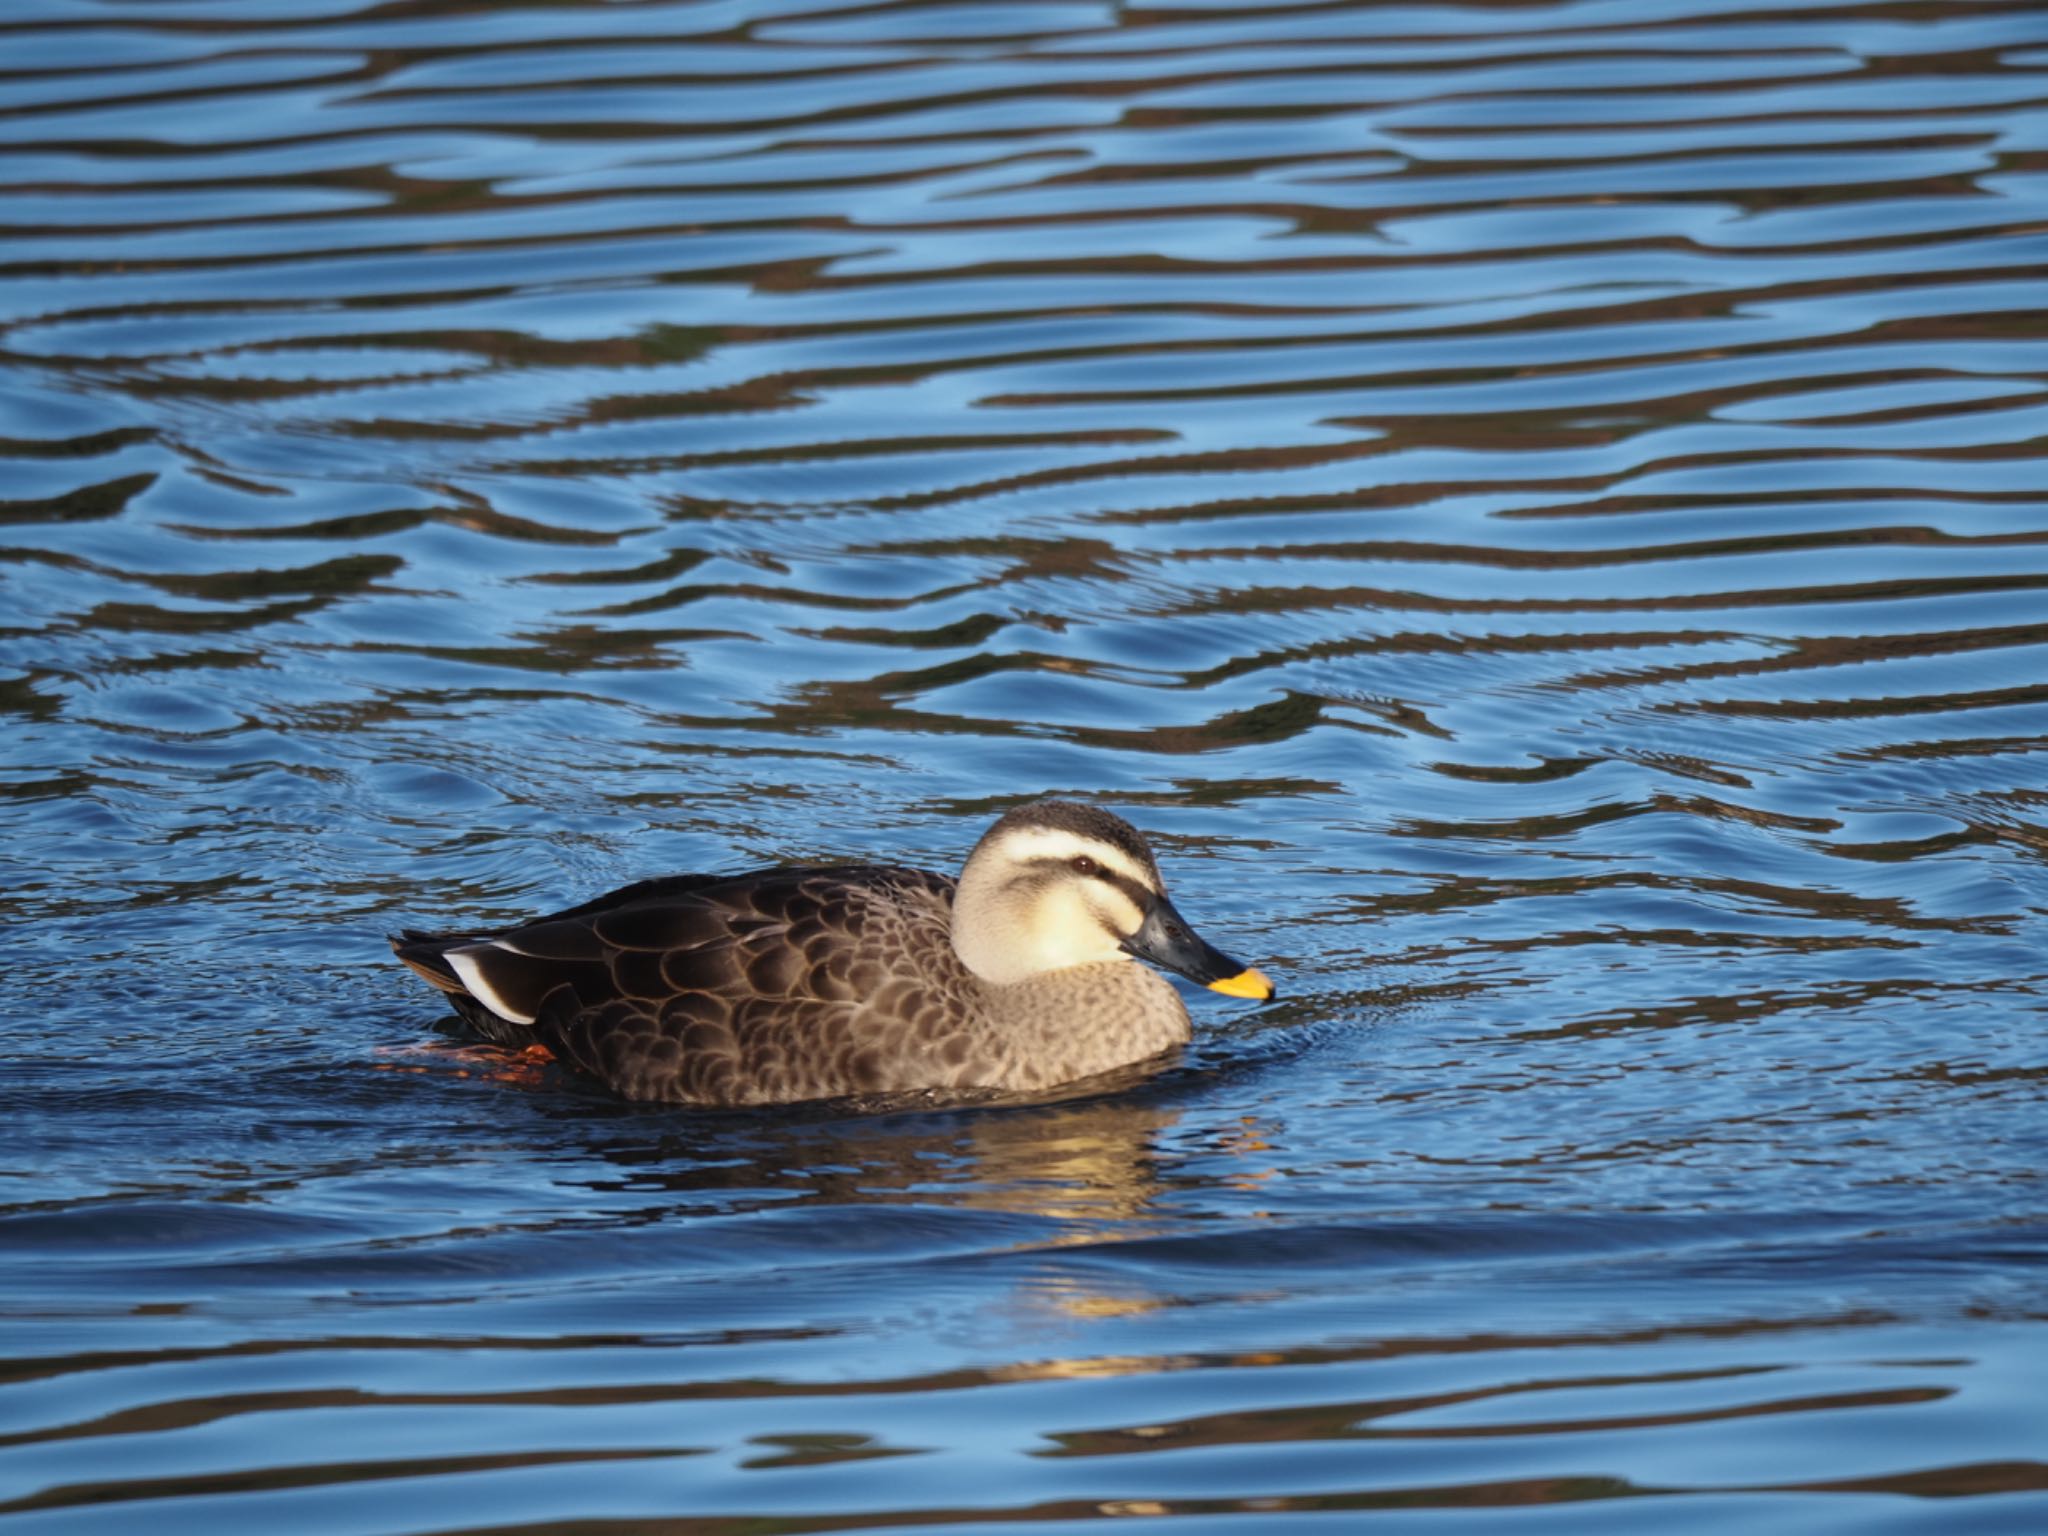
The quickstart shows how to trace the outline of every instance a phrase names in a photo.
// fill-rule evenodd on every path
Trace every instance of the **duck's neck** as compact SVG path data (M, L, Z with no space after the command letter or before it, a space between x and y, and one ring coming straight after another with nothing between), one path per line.
M1025 953L1029 938L1012 919L1008 906L996 899L996 893L974 878L976 872L971 867L954 893L950 937L954 953L968 970L995 990L1024 983L1037 968L1035 954Z
M1155 1056L1190 1039L1190 1019L1173 985L1147 967L1132 961L1114 961L1053 970L1009 984L984 984L987 1015L1017 1062L1020 1078L1036 1079L1032 1086L1046 1086L1108 1071Z

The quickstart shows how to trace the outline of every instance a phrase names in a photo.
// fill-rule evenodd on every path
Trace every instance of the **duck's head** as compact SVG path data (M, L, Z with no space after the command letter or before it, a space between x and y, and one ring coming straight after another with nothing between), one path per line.
M1125 821L1097 807L1073 802L1040 801L1009 811L983 836L968 858L954 900L953 945L961 961L983 979L1001 986L1067 967L1135 956L1230 995L1267 1000L1275 991L1265 975L1222 954L1195 934L1167 898L1154 860L1141 835Z

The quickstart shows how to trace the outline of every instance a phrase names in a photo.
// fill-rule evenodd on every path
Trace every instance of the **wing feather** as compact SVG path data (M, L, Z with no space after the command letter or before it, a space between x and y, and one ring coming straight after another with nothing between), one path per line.
M865 1092L883 1083L904 1044L889 1037L890 1024L930 1009L916 978L899 976L888 949L932 954L940 965L953 964L949 939L950 879L916 870L856 866L647 881L500 933L406 934L392 942L399 955L496 1039L525 1032L629 1098L728 1104Z

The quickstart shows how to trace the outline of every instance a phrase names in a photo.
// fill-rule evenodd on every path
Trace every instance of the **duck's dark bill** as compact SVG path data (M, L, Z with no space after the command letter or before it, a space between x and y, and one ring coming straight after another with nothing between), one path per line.
M1260 972L1226 956L1198 936L1165 898L1160 896L1152 906L1139 930L1121 943L1126 952L1228 995L1264 1000L1275 995L1271 982Z

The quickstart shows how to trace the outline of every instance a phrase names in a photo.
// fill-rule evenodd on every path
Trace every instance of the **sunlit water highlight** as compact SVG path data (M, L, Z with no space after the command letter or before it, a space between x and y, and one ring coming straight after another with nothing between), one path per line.
M2034 3L1765 8L1730 0L1441 6L567 4L16 0L0 18L0 903L14 1000L0 1119L0 1512L20 1531L974 1531L1148 1515L1185 1535L1304 1528L1939 1532L2048 1529L2044 989L2048 976L2048 13ZM400 922L495 922L653 872L887 855L950 869L1000 808L1046 790L1103 796L1152 832L1183 910L1283 984L1270 1008L1198 1000L1198 1045L1170 1070L1029 1105L732 1116L634 1110L554 1075L457 1055L379 937Z

